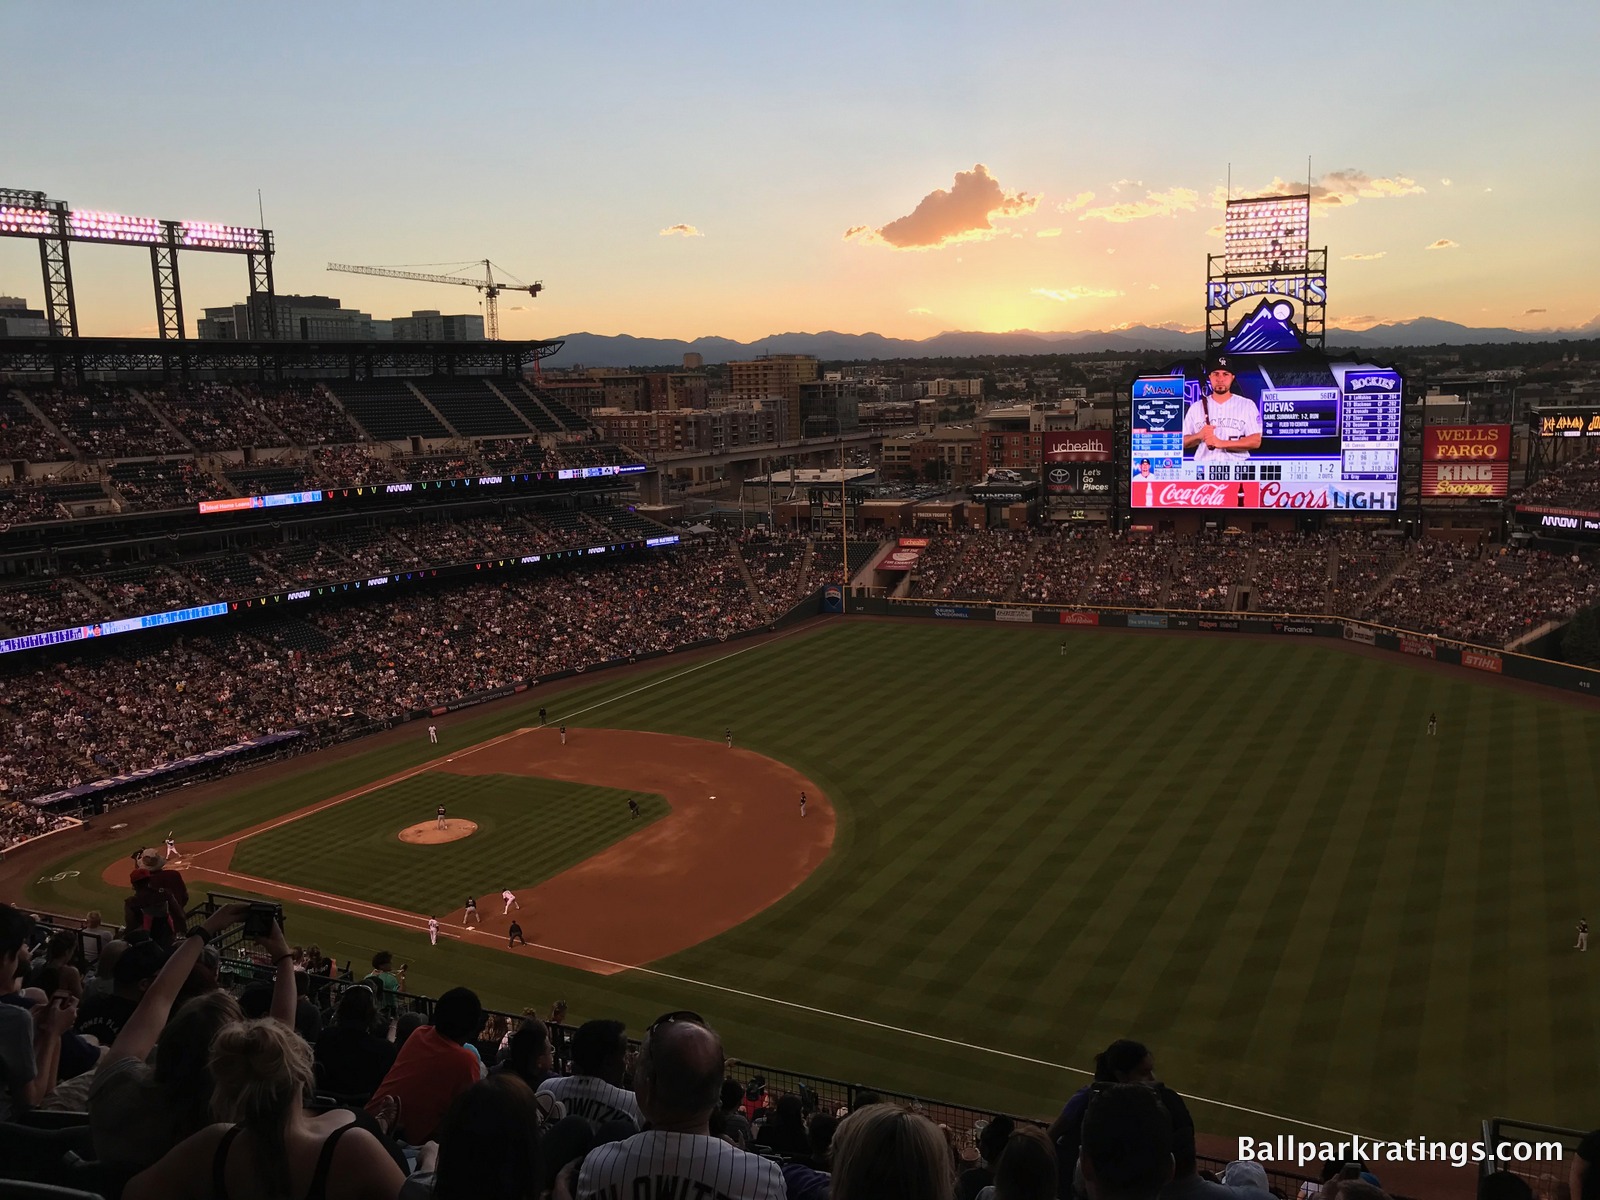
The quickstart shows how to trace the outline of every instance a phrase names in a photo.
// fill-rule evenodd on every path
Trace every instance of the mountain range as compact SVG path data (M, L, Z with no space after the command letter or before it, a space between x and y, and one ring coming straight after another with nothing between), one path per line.
M1199 352L1203 346L1202 333L1139 325L1115 330L1068 332L1017 331L1001 333L949 331L920 340L890 338L876 333L790 332L745 342L719 337L702 337L690 341L575 332L563 336L564 348L546 362L553 367L647 367L679 364L686 353L699 353L707 364L771 354L809 354L826 361L856 361L1132 351ZM1535 343L1600 337L1599 316L1576 329L1528 331L1497 327L1474 327L1430 317L1379 325L1360 331L1330 328L1326 334L1329 347L1384 348L1448 345Z

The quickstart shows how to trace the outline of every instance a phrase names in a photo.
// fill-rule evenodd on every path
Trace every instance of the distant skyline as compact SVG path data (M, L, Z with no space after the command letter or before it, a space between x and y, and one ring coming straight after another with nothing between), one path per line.
M48 5L0 8L0 63L14 104L0 157L0 186L41 190L81 208L255 225L260 188L280 292L331 295L377 316L481 311L473 290L326 273L327 261L440 270L487 257L545 293L501 298L502 336L534 339L581 331L686 340L828 330L916 339L942 332L1199 327L1205 254L1216 250L1229 169L1235 196L1303 186L1311 156L1313 245L1330 247L1329 324L1353 329L1423 316L1531 330L1582 326L1600 316L1600 156L1593 149L1600 131L1600 5L1353 2L1310 10L1182 4L937 3L466 5L285 3L263 12L216 5L87 1L66 22ZM155 335L149 256L132 249L73 246L73 267L84 334ZM234 303L247 292L242 260L192 254L181 259L188 333L203 307ZM42 303L36 244L0 238L0 292Z

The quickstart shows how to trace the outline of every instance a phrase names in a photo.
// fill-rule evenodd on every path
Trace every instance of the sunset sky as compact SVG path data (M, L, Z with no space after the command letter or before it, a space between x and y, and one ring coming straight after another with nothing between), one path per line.
M1331 250L1329 324L1355 327L1421 316L1530 329L1579 326L1600 316L1600 71L1600 6L1591 1L1230 5L1179 3L592 3L575 4L21 4L0 6L0 74L10 101L0 152L0 185L43 191L81 208L255 225L261 188L280 292L330 294L383 318L422 308L474 312L474 291L325 273L325 263L456 264L485 257L547 290L537 300L502 298L502 336L540 337L580 331L688 338L834 329L916 338L947 330L1070 330L1200 322L1205 253L1215 251L1229 164L1236 197L1314 177L1313 243ZM155 334L149 258L140 251L76 245L72 257L84 334ZM228 256L182 259L186 317L244 296L244 263ZM43 301L36 244L0 238L0 292Z

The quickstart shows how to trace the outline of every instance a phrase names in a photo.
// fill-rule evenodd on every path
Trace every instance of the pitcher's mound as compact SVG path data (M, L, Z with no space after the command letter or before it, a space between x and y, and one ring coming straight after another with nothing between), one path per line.
M403 843L418 844L442 844L466 838L478 830L475 822L458 819L447 819L445 828L439 828L436 819L414 825L400 831L398 837Z

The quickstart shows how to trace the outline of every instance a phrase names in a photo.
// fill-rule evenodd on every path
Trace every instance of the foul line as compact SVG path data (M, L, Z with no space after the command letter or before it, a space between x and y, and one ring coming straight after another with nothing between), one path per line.
M725 993L747 999L764 1001L792 1009L967 1050L975 1051L1027 1064L1046 1067L1092 1078L1094 1073L1084 1069L873 1020L771 996L673 974L648 967L611 961L595 956L534 942L530 947L586 960L625 971L631 971L678 983ZM1343 1130L1197 1095L1180 1093L1183 1099L1335 1134L1346 1140L1356 1136Z

